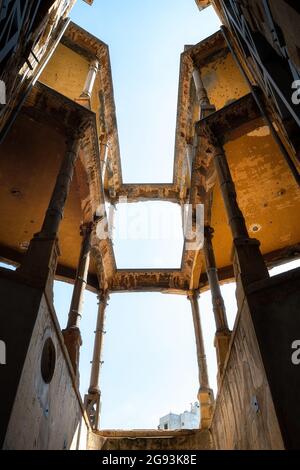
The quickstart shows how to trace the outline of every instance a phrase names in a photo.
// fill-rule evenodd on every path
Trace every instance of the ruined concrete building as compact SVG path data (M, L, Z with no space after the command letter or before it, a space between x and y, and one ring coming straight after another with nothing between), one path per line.
M185 410L183 413L179 414L174 413L170 412L170 413L160 418L159 423L158 429L165 430L191 429L198 429L199 427L200 414L199 403L195 401L195 404L191 403L190 407L190 411Z
M270 278L268 268L300 256L299 134L300 116L299 92L300 66L299 5L294 1L196 0L201 9L212 3L223 24L220 31L195 45L185 47L181 57L173 182L169 184L123 184L108 46L67 19L66 15L74 2L50 1L44 2L26 2L1 0L1 80L7 81L7 104L1 107L0 212L0 259L17 269L0 268L0 340L6 347L7 362L1 361L0 439L3 449L292 449L300 448L300 377L297 352L300 341L300 268ZM105 308L109 294L134 291L140 292L155 291L188 296L194 323L199 373L200 430L104 431L99 429L100 388L99 383ZM169 201L181 205L190 204L194 227L197 204L204 204L204 243L185 239L181 269L117 270L111 238L100 235L109 229L105 203L115 204L122 195L130 202L153 200ZM99 306L89 391L85 397L80 397L78 365L81 344L80 321L85 288L99 293ZM215 320L215 344L218 366L218 390L215 398L209 383L197 296L210 288ZM53 279L65 280L75 284L68 322L61 332L53 305ZM238 311L233 331L229 330L219 283L235 280ZM3 34L14 15L17 30L10 38Z

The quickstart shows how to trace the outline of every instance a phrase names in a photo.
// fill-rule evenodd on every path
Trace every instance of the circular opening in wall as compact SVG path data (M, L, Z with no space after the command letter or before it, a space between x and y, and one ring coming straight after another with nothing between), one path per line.
M44 344L42 353L41 362L41 371L42 377L45 383L49 384L52 380L55 368L56 358L56 353L55 348L53 342L51 338L47 338Z

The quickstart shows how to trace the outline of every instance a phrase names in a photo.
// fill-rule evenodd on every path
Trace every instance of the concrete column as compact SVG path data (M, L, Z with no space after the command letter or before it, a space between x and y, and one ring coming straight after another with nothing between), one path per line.
M210 426L213 409L214 400L213 391L209 385L208 371L202 330L201 323L198 301L199 294L196 290L188 297L191 303L196 342L199 382L200 386L198 394L198 399L200 404L201 416L201 427L206 428Z
M93 88L97 73L99 69L99 63L97 59L94 59L90 64L89 71L86 79L81 97L90 98L92 94Z
M108 159L108 155L109 151L108 148L108 144L107 142L105 143L101 143L101 157L104 156L101 159L101 175L103 187L104 187L105 180L105 176L107 169ZM103 152L103 148L104 146L104 150Z
M249 237L244 217L239 207L237 200L237 196L224 149L220 144L216 145L216 140L214 137L212 146L215 166L220 187L227 214L229 225L233 236L234 252L234 268L237 281L241 281L244 286L256 281L263 279L268 278L269 274L259 248L260 244L258 240Z
M198 69L195 68L193 71L193 77L196 90L197 98L200 108L200 119L204 118L210 114L215 111L215 106L211 105L210 101L208 97L207 92L204 86L201 75Z
M73 292L69 314L67 326L62 332L64 337L65 345L68 350L71 362L73 366L75 374L79 381L79 354L82 343L81 335L79 326L82 315L84 299L84 294L86 286L90 259L90 246L93 223L91 223L81 225L81 231L82 241L78 267Z
M56 269L57 261L59 254L58 241L57 237L60 224L62 218L66 200L69 193L71 183L74 171L74 167L77 157L80 144L80 134L76 133L73 138L70 138L67 142L67 148L56 181L40 232L35 234L24 257L22 264L17 271L21 278L26 280L33 284L47 290L51 299L52 293L53 281Z
M77 138L68 140L67 145L67 150L60 169L52 194L49 205L47 209L40 234L40 236L49 237L57 235L60 223L63 217L64 206L69 192L74 172L74 168L77 157L79 144L78 140L78 136L75 137Z
M204 245L203 249L205 258L207 275L211 293L214 316L216 325L215 344L217 356L218 370L218 383L223 371L231 336L231 333L228 326L226 311L225 306L220 287L212 242L213 234L214 230L209 226L205 226L204 235Z
M93 426L96 430L98 428L100 407L100 400L101 392L99 387L99 383L101 360L103 342L104 328L105 316L105 312L107 304L109 298L106 292L99 295L99 304L97 321L95 335L93 356L91 372L90 383L88 394L85 399L85 402L88 415Z

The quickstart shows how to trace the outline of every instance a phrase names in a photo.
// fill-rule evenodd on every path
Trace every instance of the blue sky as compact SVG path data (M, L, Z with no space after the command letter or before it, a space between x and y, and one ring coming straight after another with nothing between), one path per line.
M180 205L168 202L154 201L152 202L123 204L118 204L115 212L113 237L114 249L117 267L130 269L141 268L180 268L183 249L183 243L182 218Z
M194 0L95 0L92 7L79 0L71 13L72 20L108 44L110 52L121 151L123 176L124 182L168 182L172 180L179 69L179 58L185 44L194 44L216 31L219 27L219 22L211 7L200 13Z

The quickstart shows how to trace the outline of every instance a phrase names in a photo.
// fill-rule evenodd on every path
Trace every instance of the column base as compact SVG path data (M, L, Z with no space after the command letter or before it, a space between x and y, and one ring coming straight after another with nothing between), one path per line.
M200 388L198 394L198 399L200 406L200 427L203 428L209 428L211 424L212 417L214 408L214 394L212 389L208 388Z
M206 104L201 104L200 108L201 110L201 119L202 119L208 116L216 111L216 107L213 105L208 103Z
M270 277L262 255L259 248L260 243L257 239L251 238L236 238L233 242L233 264L236 280L241 282L244 287L252 283Z
M99 418L101 405L100 403L101 393L99 389L95 388L91 389L90 387L88 394L85 395L84 401L84 405L91 425L92 429L97 430L99 426Z
M75 98L75 102L88 109L92 109L91 108L90 98L89 95L82 94L79 98Z
M225 363L227 356L232 333L229 329L225 329L216 332L214 341L214 345L216 349L217 361L218 367L218 371L217 380L219 386L221 379L224 369Z
M77 385L79 385L79 364L80 346L82 345L82 341L81 334L79 328L74 326L66 329L62 330L62 333L64 338L64 342L69 354L70 361L71 361L76 379Z
M45 238L39 233L34 235L34 237L30 242L28 249L21 265L17 270L17 275L21 278L23 282L28 283L33 286L40 288L46 291L51 301L53 301L53 285L56 269L58 257L60 254L57 238Z

